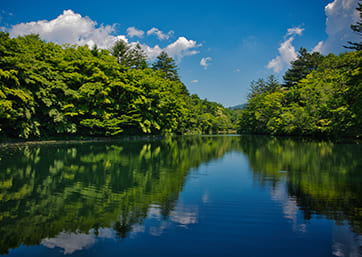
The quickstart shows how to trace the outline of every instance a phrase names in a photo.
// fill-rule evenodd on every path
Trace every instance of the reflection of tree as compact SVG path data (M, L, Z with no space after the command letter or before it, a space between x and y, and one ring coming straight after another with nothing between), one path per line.
M303 212L305 219L310 219L313 214L323 215L338 222L348 220L355 232L362 233L362 218L361 211L362 203L361 172L360 146L356 144L337 144L330 142L314 142L303 140L280 139L280 138L257 136L242 136L240 139L240 144L242 151L248 155L250 165L253 170L255 178L262 184L270 182L275 183L282 179L286 179L288 186L288 193L291 197L295 198L298 206Z
M69 232L89 233L92 228L96 236L100 228L112 227L120 238L126 237L134 224L141 224L147 215L150 205L154 203L160 206L162 215L166 218L174 208L179 193L183 187L187 173L192 167L196 167L203 163L222 156L233 147L236 142L232 137L185 137L183 138L141 142L137 141L119 142L108 142L27 146L0 147L0 223L0 253L7 253L10 248L17 248L20 244L31 245L38 244L45 238L51 238L59 235L62 231Z

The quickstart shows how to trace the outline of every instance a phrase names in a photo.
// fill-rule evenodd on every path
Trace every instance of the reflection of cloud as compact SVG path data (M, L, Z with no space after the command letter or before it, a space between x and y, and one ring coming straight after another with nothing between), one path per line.
M181 208L171 212L170 217L173 222L183 225L196 224L198 221L198 211L197 207L194 207L190 209L190 207L188 208Z
M113 230L109 228L101 228L103 229L99 229L97 237L102 238L107 238L109 239L114 238L114 230ZM90 233L94 233L94 232L93 228L90 232Z
M151 225L149 227L142 225L133 226L132 230L131 235L134 236L139 233L148 233L153 236L161 236L166 229L176 226L187 228L187 225L195 224L198 223L198 214L199 216L198 206L188 206L190 205L185 206L182 202L179 202L176 208L171 211L167 220L162 220L161 207L158 205L151 205L148 210L147 219L150 219Z
M130 238L136 238L134 237L138 234L141 234L145 232L145 227L144 225L136 224L132 226L132 230L129 233Z
M160 220L162 215L161 216L161 211L160 206L156 205L150 205L150 208L148 210L147 217L150 218L156 219Z
M207 191L205 192L204 193L202 197L202 202L204 203L208 203L209 201L209 195Z
M90 246L94 244L96 240L95 236L92 234L88 234L78 233L80 234L61 232L57 237L53 238L46 238L42 240L41 244L49 248L53 248L58 247L64 249L64 254L71 254L76 251Z
M298 224L298 220L297 217L299 208L298 208L296 200L293 198L289 197L284 183L278 183L271 193L272 195L272 199L281 203L282 205L283 212L285 217L286 218L292 221L293 225L293 230L296 231L300 232L305 233L307 228L305 223L301 223L303 224Z
M333 254L334 256L343 257L356 257L360 256L359 253L359 249L362 244L362 235L358 235L357 237L354 237L354 233L351 233L350 229L347 224L343 224L345 225L334 225L333 230L333 244L332 248Z
M161 221L159 226L153 226L149 228L149 234L153 236L157 236L158 237L162 235L163 231L169 227L170 225L171 224L167 221Z

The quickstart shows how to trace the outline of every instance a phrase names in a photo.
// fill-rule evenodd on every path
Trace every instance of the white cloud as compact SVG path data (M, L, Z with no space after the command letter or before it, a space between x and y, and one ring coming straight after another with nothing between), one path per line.
M198 83L200 81L198 80L192 80L191 83Z
M149 35L147 36L155 34L158 38L160 40L162 40L169 39L171 35L172 36L174 32L172 31L170 31L166 34L165 34L160 30L157 28L153 27L153 28L147 31L147 35Z
M312 52L321 52L322 48L323 50L323 45L324 43L325 42L321 41L312 49Z
M145 44L140 44L142 48L145 52L147 55L149 60L153 60L163 51L165 51L168 55L172 57L178 62L180 62L183 57L186 56L194 55L199 53L200 52L195 49L201 46L201 44L197 44L197 42L192 40L188 40L187 38L183 37L179 37L176 41L170 44L164 48L161 48L158 44L153 47L149 46ZM138 42L136 43L131 43L134 44L140 43Z
M295 38L295 35L301 35L304 29L303 29L299 27L295 27L297 28L292 28L288 29L286 36L287 37L284 42L283 41L278 49L279 55L268 63L267 68L272 69L273 69L274 72L278 73L282 71L284 67L290 64L290 62L296 60L298 56L294 46L292 44Z
M127 29L127 33L130 38L132 38L136 36L137 37L142 38L144 34L144 31L136 29L135 27L130 27Z
M85 45L92 47L96 44L99 48L108 49L118 40L122 40L128 43L128 38L124 35L115 35L115 28L116 24L112 25L99 25L88 17L83 17L82 15L75 13L71 10L64 10L63 14L52 20L43 20L17 24L8 29L3 29L8 31L11 37L21 36L32 33L39 34L42 39L60 44ZM163 48L158 45L151 46L138 42L134 42L130 43L132 47L139 43L147 55L149 60L153 60L164 50L178 62L185 56L194 55L200 53L195 49L202 46L195 41L180 36L176 41ZM167 39L173 34L173 30L165 34L157 28L153 28L146 33L149 35L153 34L157 35L159 39ZM129 37L142 37L145 32L134 27L128 27L127 32Z
M289 28L288 31L287 36L294 35L302 35L302 33L304 30L304 28L296 27L292 27L294 28Z
M200 62L200 65L204 67L205 70L207 70L209 63L207 63L213 59L210 57L205 57L207 58L202 58Z
M141 44L142 49L144 50L149 60L153 60L164 50L158 46L160 45L157 45L153 47L151 47L145 44Z
M88 44L91 48L95 43L101 48L110 48L116 40L121 39L127 41L125 36L122 35L118 36L111 35L115 32L115 25L103 25L97 26L97 22L93 21L88 17L83 17L79 14L74 13L72 10L64 10L64 12L55 19L49 21L45 20L42 20L34 22L22 23L12 26L9 31L11 37L15 37L20 35L24 35L32 33L39 34L42 39L55 42L59 44L69 43L70 44L83 45Z
M172 43L165 48L165 51L171 56L176 59L177 62L180 62L183 57L186 56L194 55L199 53L200 52L194 49L197 48L201 46L201 44L197 44L197 42L193 40L189 40L184 37L180 37L173 43Z
M355 24L360 18L359 13L356 9L359 0L334 0L334 1L325 6L325 12L327 17L326 22L326 31L328 38L322 43L320 42L318 43L319 47L316 46L315 49L318 49L322 54L326 54L330 52L338 53L346 50L342 45L347 45L347 41L360 42L360 36L353 32L350 27L351 24Z

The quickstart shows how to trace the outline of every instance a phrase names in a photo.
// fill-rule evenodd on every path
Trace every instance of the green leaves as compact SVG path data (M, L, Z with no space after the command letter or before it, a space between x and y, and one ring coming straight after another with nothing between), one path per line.
M323 61L307 75L303 75L298 81L294 80L293 84L289 87L277 88L273 91L267 89L265 81L261 80L252 83L251 87L252 93L246 108L242 111L241 118L239 122L240 132L246 132L290 135L359 136L361 135L361 129L362 120L360 108L361 100L361 86L362 82L361 69L361 51L356 51L336 56L331 54L323 58ZM313 57L313 54L301 53L305 56ZM290 69L286 74L290 74Z
M111 55L109 51L99 49L95 47L91 50L86 46L61 46L41 41L37 35L31 35L10 39L7 33L0 33L0 51L4 56L0 61L0 132L3 136L29 138L75 135L84 136L110 136L122 134L182 134L192 130L202 133L216 133L221 130L225 131L231 127L230 115L221 105L197 98L192 100L184 84L180 82L174 60L165 53L161 54L155 63L153 69L147 68L145 56L140 46L132 48L122 41L116 43Z

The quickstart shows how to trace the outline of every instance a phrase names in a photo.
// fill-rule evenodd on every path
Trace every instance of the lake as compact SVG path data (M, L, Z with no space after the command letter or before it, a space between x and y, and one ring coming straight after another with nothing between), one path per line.
M175 138L87 142L62 142L35 144L9 144L0 146L0 255L7 256L229 256L362 256L362 147L358 144L341 143L260 136L192 136Z

